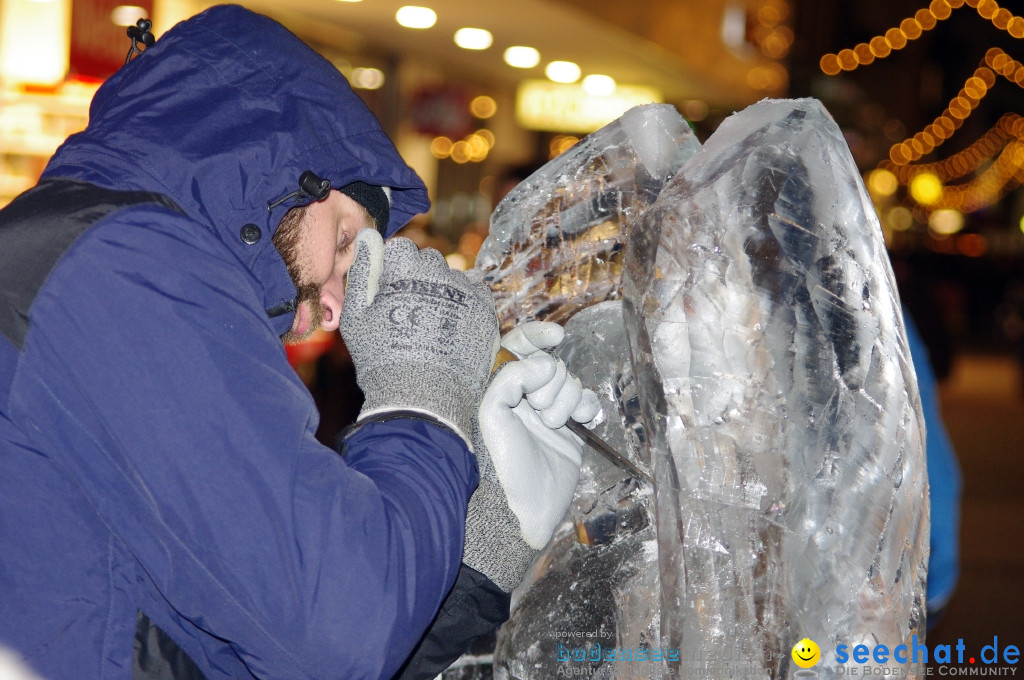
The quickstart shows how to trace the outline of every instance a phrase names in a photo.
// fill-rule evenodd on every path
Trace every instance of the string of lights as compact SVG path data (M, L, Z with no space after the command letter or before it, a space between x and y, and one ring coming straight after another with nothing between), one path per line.
M1005 113L996 124L968 147L945 159L935 162L910 165L906 164L898 164L890 160L882 161L878 166L893 173L901 185L906 185L917 175L925 172L934 173L943 182L950 182L961 178L977 170L1000 152L1011 139L1024 140L1024 118L1014 113Z
M896 27L888 29L884 35L875 36L869 41L841 51L824 55L820 61L820 69L827 75L837 75L843 71L852 71L860 66L870 64L876 59L886 58L893 52L904 48L908 43L921 37L925 31L933 29L939 21L948 19L954 10L966 6L974 8L982 18L989 20L997 28L1005 31L1015 38L1024 38L1024 19L999 6L995 0L932 0L928 8L918 10L913 17L906 18Z
M912 199L925 211L945 211L974 212L991 205L1024 182L1024 119L1014 113L1004 114L994 126L963 150L943 160L927 163L916 162L936 150L961 127L996 83L998 75L1019 87L1024 87L1024 65L995 46L988 50L978 67L941 114L919 132L891 146L888 159L881 162L873 173L876 183L907 186ZM821 71L830 76L849 71L890 55L952 15L953 10L966 6L975 8L978 14L1017 39L1024 38L1024 18L1016 16L993 0L932 0L928 8L917 11L914 16L903 20L899 26L854 47L822 56L820 63ZM950 184L970 175L974 177L958 184Z
M912 137L893 145L890 150L890 160L897 165L903 165L916 161L933 151L954 133L971 114L995 83L997 74L1020 86L1024 83L1024 65L1008 56L1000 48L991 48L986 54L982 63L944 110L934 121Z
M1007 193L1021 184L1024 179L1024 143L1013 141L1007 145L992 164L977 177L963 184L944 186L936 205L948 209L955 209L963 213L975 212L999 200Z

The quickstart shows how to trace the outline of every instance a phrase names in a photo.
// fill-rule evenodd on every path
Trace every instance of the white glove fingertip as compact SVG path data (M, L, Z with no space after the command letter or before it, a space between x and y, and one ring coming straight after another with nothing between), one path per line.
M543 321L533 321L522 324L521 327L523 336L530 341L532 345L539 349L549 349L557 346L564 339L565 333L564 328L560 325L556 323Z
M555 403L569 376L568 371L562 359L554 359L556 371L548 381L532 391L527 391L526 396L531 406L540 411L550 408ZM539 353L536 358L540 359Z
M557 429L564 426L576 408L582 396L582 389L579 379L567 372L565 380L549 407L540 412L541 421L550 429Z
M572 419L586 426L591 429L596 425L595 420L601 411L601 405L596 393L589 389L585 389L578 404L572 414Z
M559 414L554 414L549 411L544 411L539 414L543 424L551 429L557 429L565 425L566 419Z
M373 303L379 289L379 283L383 268L383 238L376 229L361 229L356 239L365 244L370 251L370 269L367 282L366 299L368 305Z
M504 364L494 377L484 396L484 401L492 401L513 409L522 400L524 395L534 391L551 381L557 370L556 362L548 355L538 355L530 358Z
M532 321L517 325L502 338L502 346L521 357L528 356L539 350L557 346L564 337L564 329L558 324L552 322Z
M522 358L531 354L537 349L524 336L521 326L516 326L502 337L500 342L501 346Z
M382 236L374 229L360 229L355 238L356 255L354 264L349 270L349 274L346 278L346 297L357 300L357 304L368 306L372 303L379 289L379 280L383 270L383 258L384 246ZM357 278L362 275L365 270L365 278L361 280Z
M524 377L522 384L523 394L530 394L542 388L556 378L558 371L558 362L548 354L540 352L516 362L523 367Z

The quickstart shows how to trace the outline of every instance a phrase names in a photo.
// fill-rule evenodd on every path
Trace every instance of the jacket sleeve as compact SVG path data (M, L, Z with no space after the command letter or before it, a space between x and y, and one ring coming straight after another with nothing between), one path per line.
M266 318L256 282L215 237L157 209L132 209L95 227L66 254L36 298L11 410L74 479L112 533L137 563L135 595L145 613L182 646L209 678L387 678L394 674L423 633L455 579L460 563L467 500L477 481L475 462L459 437L439 426L402 420L371 424L352 437L347 460L314 439L318 415L311 397L286 361L284 350Z
M511 595L503 591L481 573L463 564L455 584L443 603L437 616L409 659L394 680L429 680L436 677L462 655L470 651L474 644L494 632L509 617Z

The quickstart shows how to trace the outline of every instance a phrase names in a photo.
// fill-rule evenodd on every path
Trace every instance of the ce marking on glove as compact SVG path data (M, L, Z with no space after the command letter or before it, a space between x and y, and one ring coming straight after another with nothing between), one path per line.
M415 306L407 309L401 306L396 306L388 312L388 318L391 323L397 326L402 326L407 323L409 327L416 328L421 326L420 319L423 310L423 306ZM409 313L405 314L406 310Z

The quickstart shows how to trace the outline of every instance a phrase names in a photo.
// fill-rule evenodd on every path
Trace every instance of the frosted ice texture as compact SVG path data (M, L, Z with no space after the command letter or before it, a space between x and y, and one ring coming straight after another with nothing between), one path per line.
M662 596L662 646L681 652L673 673L691 678L795 678L790 650L803 636L812 638L823 651L817 677L837 675L832 652L838 644L899 645L915 634L923 641L928 518L923 419L893 278L878 222L842 133L820 103L813 100L766 100L728 118L669 184L630 235L623 277L624 316L654 465Z
M645 471L650 469L637 386L632 373L621 301L613 300L598 303L577 313L564 324L565 337L554 353L563 360L570 372L597 395L602 409L591 429L615 449L624 454ZM585 471L576 495L585 494L589 489L602 490L628 477L627 473L588 447L585 456Z
M622 252L629 226L657 197L665 183L700 146L688 124L670 104L651 104L632 108L615 121L583 138L579 143L529 176L501 201L491 216L489 235L482 246L470 276L481 277L493 291L502 328L506 331L519 322L541 318L562 323L578 310L604 300L618 298L620 289Z
M557 350L571 371L600 396L603 416L594 431L644 469L649 468L636 388L631 371L620 302L622 250L628 233L675 172L700 146L687 123L672 106L654 104L635 108L530 175L503 200L492 215L490 231L470 275L484 280L492 289L504 331L526 320L541 319L565 323L566 338ZM545 680L561 675L567 667L558 657L558 648L580 650L588 643L656 646L659 635L658 571L651 488L638 485L628 474L587 448L570 519L534 565L534 580L518 589L511 619L502 629L494 659L494 677ZM558 631L579 630L579 625L606 637L585 639L558 637ZM589 667L601 677L617 677L616 665L600 660ZM592 645L586 653L601 655Z

